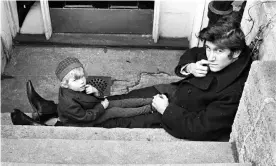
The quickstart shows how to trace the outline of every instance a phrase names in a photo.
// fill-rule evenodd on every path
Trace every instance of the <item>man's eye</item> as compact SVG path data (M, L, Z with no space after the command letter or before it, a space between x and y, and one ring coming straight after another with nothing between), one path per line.
M224 51L222 49L218 49L217 51L218 53L222 53Z

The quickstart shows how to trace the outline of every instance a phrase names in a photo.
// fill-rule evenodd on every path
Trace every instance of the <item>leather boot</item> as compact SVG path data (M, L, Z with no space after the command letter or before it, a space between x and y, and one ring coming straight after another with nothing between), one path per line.
M28 116L24 113L18 109L14 109L14 110L15 111L11 112L11 119L13 124L16 125L29 125L42 126L46 126L46 125L36 121Z
M46 100L44 99L35 91L33 86L30 80L26 83L27 95L28 99L31 105L33 110L32 117L33 119L42 123L43 123L50 119L51 118L58 117L57 110L57 104L54 103L54 101Z

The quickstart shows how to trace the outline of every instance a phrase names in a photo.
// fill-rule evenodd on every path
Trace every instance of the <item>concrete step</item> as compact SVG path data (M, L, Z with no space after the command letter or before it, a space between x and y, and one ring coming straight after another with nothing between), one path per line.
M184 141L165 142L139 141L129 141L107 140L79 140L57 139L12 139L2 138L1 142L2 162L50 164L185 164L208 163L235 163L235 158L232 149L231 144L227 142L206 142Z
M10 113L1 113L1 138L22 139L62 139L85 140L109 140L140 141L185 141L187 140L178 139L174 137L169 134L163 129L149 129L137 128L133 129L119 128L115 128L109 129L94 127L66 127L44 126L37 126L17 125L13 125L10 117ZM31 113L25 113L29 116L31 116Z
M252 164L248 163L211 163L207 164L127 164L127 166L252 166ZM98 164L42 164L24 163L18 163L2 162L1 165L4 166L98 166ZM101 166L109 166L112 164L101 164ZM126 166L125 164L124 166Z
M170 135L162 129L149 129L137 128L133 129L119 128L114 128L110 129L91 127L65 127L43 126L37 126L5 125L1 125L1 138L18 139L61 139L84 140L112 140L135 141L165 141L169 142L174 141L187 141L185 140L178 139Z

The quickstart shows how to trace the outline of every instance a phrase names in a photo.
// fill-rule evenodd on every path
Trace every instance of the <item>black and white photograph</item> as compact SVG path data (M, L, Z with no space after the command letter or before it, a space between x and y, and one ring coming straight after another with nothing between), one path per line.
M1 14L1 130L1 166L88 166L92 165L161 166L276 166L276 1L270 0L126 0L119 1L90 0L0 0Z

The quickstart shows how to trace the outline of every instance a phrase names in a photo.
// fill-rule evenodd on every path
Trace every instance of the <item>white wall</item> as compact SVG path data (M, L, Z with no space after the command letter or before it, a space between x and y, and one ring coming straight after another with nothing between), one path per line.
M161 0L160 9L160 13L159 32L161 37L181 38L186 37L190 38L193 27L195 17L201 17L203 16L198 16L203 14L203 9L202 4L204 7L205 1L206 0Z

